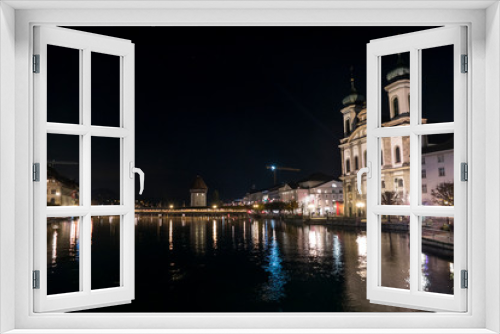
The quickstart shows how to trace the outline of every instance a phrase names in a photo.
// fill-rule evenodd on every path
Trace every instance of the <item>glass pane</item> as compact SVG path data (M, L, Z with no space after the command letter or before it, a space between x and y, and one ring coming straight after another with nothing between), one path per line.
M422 50L422 66L421 70L422 90L421 109L422 107L422 123L454 122L454 54L453 45L448 46L444 46Z
M454 274L454 258L453 254L454 246L454 221L453 217L420 217L422 232L422 244L421 265L422 271L421 290L423 291L447 294L453 294Z
M80 143L80 137L72 135L48 134L47 137L47 206L79 206L79 192L80 170L79 165Z
M92 190L91 194L92 200L92 205L120 205L120 138L91 137L91 184Z
M91 289L100 289L120 286L120 216L92 216L91 243Z
M389 55L381 57L381 78L382 82L381 99L381 120L382 126L400 126L409 125L410 121L409 117L410 109L410 64L409 60L410 56L409 52L399 54Z
M409 216L381 216L381 286L403 289L410 289L410 259Z
M410 205L410 199L410 136L392 137L381 138L381 185L381 205Z
M80 50L51 45L47 45L47 121L52 122L78 124L80 123Z
M80 219L77 217L63 217L59 218L47 218L47 293L48 295L80 291L79 272L79 251Z
M91 121L92 125L120 127L120 57L116 56L92 52L91 55Z
M453 134L442 134L440 135L434 135L422 136L422 157L421 174L422 182L421 191L422 195L421 200L421 205L448 206L454 206L454 151Z

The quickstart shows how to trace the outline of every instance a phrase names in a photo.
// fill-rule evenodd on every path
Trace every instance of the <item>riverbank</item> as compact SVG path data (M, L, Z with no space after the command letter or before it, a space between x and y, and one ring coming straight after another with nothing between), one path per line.
M268 219L278 219L290 224L301 225L320 225L340 227L344 229L355 229L366 230L366 219L360 219L345 217L320 217L314 218L310 217L284 216L275 214L271 215L264 215L252 216L252 218L259 219L259 218ZM453 232L436 229L426 229L423 234L422 239L422 246L430 250L443 251L449 252L453 254L454 245ZM382 232L394 232L409 233L409 223L406 221L394 220L389 222L384 220L382 223Z

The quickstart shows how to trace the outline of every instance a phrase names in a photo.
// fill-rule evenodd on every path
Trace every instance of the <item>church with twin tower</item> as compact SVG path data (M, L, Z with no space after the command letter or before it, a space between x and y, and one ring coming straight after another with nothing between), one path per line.
M367 141L366 137L367 123L367 113L365 97L359 93L355 87L353 75L351 77L351 91L343 100L344 107L341 111L343 116L344 136L340 141L340 149L342 165L342 173L340 179L343 183L344 195L344 211L346 216L353 217L366 217L366 175L363 176L362 189L362 194L357 193L356 180L358 170L367 165ZM381 182L382 192L394 192L397 196L399 204L408 204L409 200L410 154L410 144L409 137L384 137L381 144L382 168ZM410 124L410 69L402 60L400 55L396 65L386 76L387 84L384 89L388 96L390 119L382 123L382 127L404 126Z

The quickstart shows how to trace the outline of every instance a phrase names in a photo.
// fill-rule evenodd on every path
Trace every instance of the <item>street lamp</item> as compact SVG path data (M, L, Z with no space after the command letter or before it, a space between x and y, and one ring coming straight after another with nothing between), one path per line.
M175 207L171 204L170 206L169 204L169 208L172 209Z

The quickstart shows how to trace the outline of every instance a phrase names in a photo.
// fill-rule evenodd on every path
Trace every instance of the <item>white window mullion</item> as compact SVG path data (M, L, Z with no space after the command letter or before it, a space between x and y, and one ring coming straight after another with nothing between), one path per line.
M80 272L80 277L83 283L83 292L90 295L91 289L91 228L92 230L90 210L91 202L91 135L89 130L91 125L91 51L86 47L83 51L83 62L82 83L82 121L83 127L87 130L82 139L83 143L83 158L81 166L83 177L80 182L81 186L81 192L83 196L83 205L85 206L86 212L83 218L81 242L80 243L80 266L82 269Z
M410 52L410 97L410 127L412 130L410 134L410 206L411 210L410 219L410 225L409 229L410 233L410 290L412 294L418 291L420 278L420 240L419 217L415 214L415 210L418 206L421 191L419 191L421 182L420 165L420 157L421 153L420 140L419 136L413 132L413 128L418 124L421 113L419 113L421 93L421 52L417 49L413 48Z

